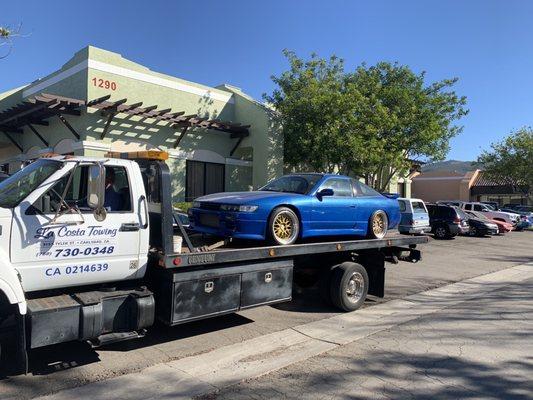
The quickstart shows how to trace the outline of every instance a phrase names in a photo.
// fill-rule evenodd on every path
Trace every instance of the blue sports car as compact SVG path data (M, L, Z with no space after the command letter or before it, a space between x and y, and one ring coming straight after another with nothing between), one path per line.
M396 227L400 219L398 201L382 195L371 188L350 177L330 174L306 173L287 175L272 181L257 191L216 193L197 198L189 212L191 227L198 232L241 239L268 240L279 245L294 244L298 239L322 236L355 235L373 238L383 238L389 229Z

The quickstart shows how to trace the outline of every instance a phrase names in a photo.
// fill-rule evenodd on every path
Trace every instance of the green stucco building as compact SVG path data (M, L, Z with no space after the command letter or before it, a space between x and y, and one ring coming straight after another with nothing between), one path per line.
M180 201L216 191L246 190L260 186L283 173L283 139L273 111L244 93L239 88L226 84L210 87L155 72L118 54L89 46L79 51L57 71L25 86L0 94L0 165L11 174L29 160L48 152L93 156L101 156L110 151L120 152L158 149L167 151L173 177L175 200ZM84 105L76 108L48 106L46 115L36 110L42 102L42 93L82 101ZM111 117L100 108L91 107L90 101L108 97L106 101L119 105L130 113L116 112ZM179 115L186 121L195 121L183 135L183 127L174 123L176 119L149 118L159 112L162 116ZM246 131L246 135L234 134L232 130ZM146 110L136 114L130 110Z

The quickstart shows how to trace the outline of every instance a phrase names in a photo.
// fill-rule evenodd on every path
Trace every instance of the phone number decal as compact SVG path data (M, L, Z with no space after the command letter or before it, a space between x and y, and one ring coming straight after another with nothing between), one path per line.
M109 270L109 265L106 263L92 263L94 264L76 265L69 266L63 267L54 267L45 269L45 276L50 277L65 275L71 275L92 273L103 272Z
M55 258L64 257L75 257L81 255L86 256L102 254L112 254L114 251L114 246L106 246L102 247L98 247L74 248L54 249L55 254Z

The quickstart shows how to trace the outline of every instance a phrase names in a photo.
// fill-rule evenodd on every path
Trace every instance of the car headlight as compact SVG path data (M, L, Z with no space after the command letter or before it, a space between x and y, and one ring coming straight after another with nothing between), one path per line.
M259 206L251 205L234 205L224 204L220 206L221 211L241 212L253 212L257 210Z
M192 206L194 208L199 208L201 207L201 203L198 201L193 201Z
M258 208L258 206L254 205L242 205L240 206L239 207L239 211L242 212L253 212L257 210Z

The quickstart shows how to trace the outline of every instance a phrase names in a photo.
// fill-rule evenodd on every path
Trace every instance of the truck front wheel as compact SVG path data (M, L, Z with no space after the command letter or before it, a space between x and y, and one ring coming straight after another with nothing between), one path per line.
M362 265L352 262L345 262L333 268L331 275L330 290L331 300L335 306L345 311L352 311L356 310L362 306L367 296L369 285L369 279L366 270Z

